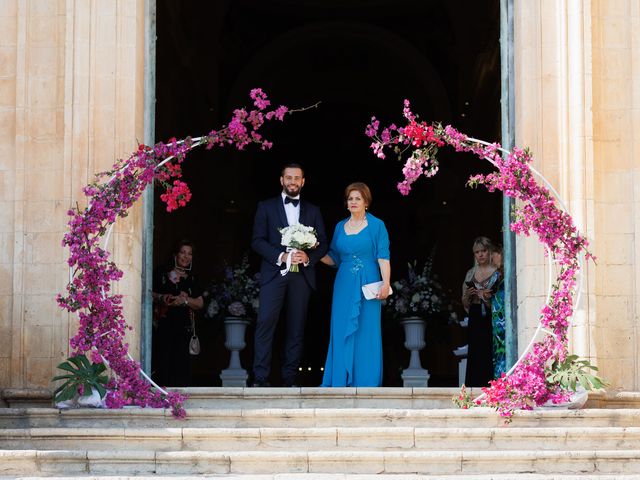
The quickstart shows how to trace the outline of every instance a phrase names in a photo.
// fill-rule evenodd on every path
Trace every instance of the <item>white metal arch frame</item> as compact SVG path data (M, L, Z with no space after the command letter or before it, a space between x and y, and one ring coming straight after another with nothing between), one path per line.
M506 375L510 375L528 354L535 343L540 333L551 334L554 333L543 327L541 319L539 319L537 327L532 336L526 348L523 350L518 359L506 373ZM553 280L553 274L555 270L555 264L552 252L546 244L545 246L548 268L547 292L544 305L548 305L552 294ZM566 205L553 185L536 169L530 165L528 167L545 185L553 194L556 200L564 212L569 213ZM581 251L578 259L579 263L578 273L576 281L577 289L573 292L575 299L573 304L577 306L581 297L583 274L583 269L585 254ZM467 141L482 145L489 146L494 145L488 142L470 137L466 137ZM510 155L511 152L501 147L496 148L505 155ZM494 161L490 158L485 156L484 159L488 161L493 165L497 167ZM480 400L485 397L484 393L475 399Z

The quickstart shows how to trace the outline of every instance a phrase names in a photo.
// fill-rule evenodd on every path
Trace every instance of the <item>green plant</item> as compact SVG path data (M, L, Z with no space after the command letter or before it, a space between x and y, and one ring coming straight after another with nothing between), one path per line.
M564 388L575 392L578 384L586 390L591 390L603 388L607 384L599 377L589 372L591 371L598 371L598 368L592 365L586 360L578 360L578 355L567 355L564 361L555 360L550 368L546 369L546 381L552 384L559 384Z
M459 394L452 397L452 402L458 407L464 409L468 409L477 406L470 394L466 389L466 386L463 384L460 390Z
M106 391L106 385L109 379L107 375L103 374L107 368L104 363L93 363L83 354L71 357L57 366L60 369L70 373L54 377L52 381L61 380L66 381L54 391L54 400L57 402L67 401L73 398L78 394L81 396L88 396L92 394L92 389L97 390L101 398L104 398Z

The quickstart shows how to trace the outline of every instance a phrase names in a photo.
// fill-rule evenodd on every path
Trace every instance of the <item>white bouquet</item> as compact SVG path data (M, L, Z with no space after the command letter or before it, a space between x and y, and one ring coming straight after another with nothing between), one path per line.
M282 234L281 241L281 245L287 247L287 251L292 253L298 250L304 250L314 248L316 247L318 242L315 229L311 227L299 224L286 227L278 230ZM287 272L287 270L294 272L298 272L299 268L297 264L291 264L289 255L287 262L288 269L282 270L284 276Z

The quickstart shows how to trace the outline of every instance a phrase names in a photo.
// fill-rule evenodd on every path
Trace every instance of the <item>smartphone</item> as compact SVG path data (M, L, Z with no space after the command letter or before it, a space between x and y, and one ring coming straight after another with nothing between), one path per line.
M472 281L466 281L465 283L468 288L476 288L475 285L476 284Z

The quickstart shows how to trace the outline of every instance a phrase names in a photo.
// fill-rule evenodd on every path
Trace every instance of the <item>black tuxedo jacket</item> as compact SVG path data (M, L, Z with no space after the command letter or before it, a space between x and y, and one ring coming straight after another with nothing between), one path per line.
M286 247L281 245L281 234L278 229L288 226L282 195L258 203L254 224L252 242L252 249L262 257L260 285L265 285L278 275L282 267L277 265L278 258L281 253L286 251ZM314 249L306 250L311 263L306 267L300 264L300 273L304 275L309 285L315 290L315 264L327 253L328 245L323 220L319 208L311 203L300 200L300 210L299 223L315 229L319 245ZM287 275L298 275L291 272Z

